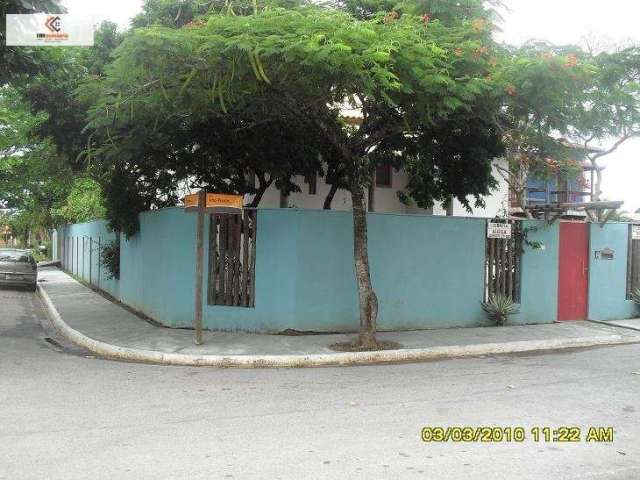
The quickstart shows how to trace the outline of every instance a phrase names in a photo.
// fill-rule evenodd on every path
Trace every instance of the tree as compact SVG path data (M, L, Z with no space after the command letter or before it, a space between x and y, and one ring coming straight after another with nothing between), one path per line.
M486 76L490 67L488 47L483 44L490 36L491 25L486 22L465 22L453 27L413 14L379 14L368 20L360 20L337 9L311 6L294 9L268 8L248 16L212 15L206 21L179 29L154 28L134 32L118 50L105 86L108 93L91 112L91 125L105 144L131 141L113 133L124 132L137 121L138 116L183 119L192 124L218 116L237 115L266 98L278 105L277 111L323 139L343 166L353 203L354 259L360 306L360 346L374 349L378 301L371 282L367 249L367 229L364 187L370 182L375 150L393 144L409 156L428 142L429 132L450 116L463 112L472 117L474 104L489 91L489 82ZM340 106L346 101L356 102L362 107L363 121L358 128L345 124L339 116ZM476 172L482 192L486 191L491 179L484 167ZM437 177L438 166L426 167L430 157L423 156L424 170ZM461 186L454 194L464 201L470 192ZM425 196L439 193L423 191Z
M52 215L55 223L58 224L87 222L96 219L103 218L105 214L104 200L101 187L94 179L83 177L78 177L74 181L66 198L62 201L60 206L52 208Z
M586 156L596 174L596 181L594 187L594 201L600 201L602 193L602 169L599 163L600 159L615 152L619 147L629 140L640 135L640 48L630 47L613 53L603 52L592 58L596 71L593 84L588 92L587 100L583 102L578 112L576 121L570 127L569 136L584 146ZM600 148L604 144L608 146Z
M48 230L54 226L51 210L68 194L69 180L73 173L65 162L57 155L51 142L35 137L31 134L46 118L46 114L33 115L15 88L7 86L0 88L0 208L12 210L12 218L17 229L23 238L27 237L29 231L34 231L39 238L48 239Z
M518 49L508 50L501 56L496 71L496 94L502 106L498 111L496 124L500 126L506 150L505 155L509 167L497 166L499 172L514 193L520 208L530 218L530 213L526 208L527 181L532 175L545 178L555 175L561 170L576 176L582 170L576 160L576 151L559 140L559 136L568 134L575 122L578 113L589 100L588 94L592 87L595 68L588 57L576 47L558 48L542 43L531 43Z
M111 53L122 41L123 35L117 31L117 25L111 22L104 22L96 29L94 46L90 47L46 48L41 54L41 71L13 82L29 103L34 113L45 112L46 117L34 131L38 137L51 139L58 153L65 157L75 171L83 171L82 155L86 148L89 136L85 131L87 109L99 93L98 82L110 60ZM84 85L82 91L78 92L80 85Z

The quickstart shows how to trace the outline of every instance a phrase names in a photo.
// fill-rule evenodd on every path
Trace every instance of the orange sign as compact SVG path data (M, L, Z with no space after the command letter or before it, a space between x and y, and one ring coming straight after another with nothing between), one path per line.
M243 195L208 193L206 195L206 202L205 209L221 209L223 210L230 209L242 210L243 206ZM184 199L184 203L185 209L194 209L198 207L198 200L199 196L196 192L196 194L187 195Z

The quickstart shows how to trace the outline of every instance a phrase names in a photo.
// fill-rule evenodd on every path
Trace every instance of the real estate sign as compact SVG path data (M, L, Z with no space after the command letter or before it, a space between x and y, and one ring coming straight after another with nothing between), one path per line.
M512 228L511 224L505 223L488 222L487 227L487 238L502 239L510 239L512 235Z

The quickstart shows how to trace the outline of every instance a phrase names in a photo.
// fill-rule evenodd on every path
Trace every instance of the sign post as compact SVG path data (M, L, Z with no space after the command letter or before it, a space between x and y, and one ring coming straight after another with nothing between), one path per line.
M195 295L195 309L193 326L195 331L195 342L197 346L203 343L202 336L203 282L204 260L204 231L205 215L213 213L232 213L236 214L242 212L243 204L243 195L236 195L207 193L203 190L195 194L188 195L184 199L185 212L197 212L196 241Z
M196 258L195 301L195 314L194 318L195 340L196 345L202 345L202 300L203 278L203 246L205 207L205 203L206 195L204 191L200 191L198 194L196 242Z

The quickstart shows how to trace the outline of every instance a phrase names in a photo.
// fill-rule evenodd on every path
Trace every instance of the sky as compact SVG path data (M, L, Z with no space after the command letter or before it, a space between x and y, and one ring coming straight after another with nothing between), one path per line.
M570 44L583 43L586 39L599 45L608 45L640 43L640 29L637 22L640 17L640 0L609 0L605 2L598 0L503 0L510 11L503 12L502 32L497 37L503 42L519 45L531 39L548 41L557 44ZM600 161L606 167L603 184L603 197L609 200L625 200L624 210L632 212L640 208L640 189L636 181L640 176L640 139L628 141L617 152ZM113 21L126 28L130 18L140 11L144 0L62 0L69 12L92 17L97 22L107 19Z

